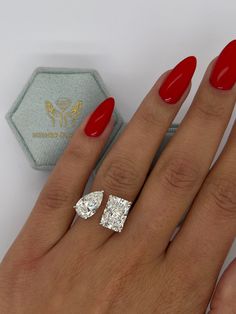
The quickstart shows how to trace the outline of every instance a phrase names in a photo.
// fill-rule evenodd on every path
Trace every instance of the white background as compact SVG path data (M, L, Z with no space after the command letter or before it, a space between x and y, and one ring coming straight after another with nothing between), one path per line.
M236 0L200 0L196 1L186 0L171 1L161 0L121 0L117 1L107 0L42 0L38 1L28 0L15 1L11 0L6 1L0 0L1 5L0 14L0 36L1 40L0 57L0 144L1 150L0 175L0 260L14 239L29 213L41 188L46 180L48 174L31 169L27 160L5 121L4 116L28 79L35 67L42 66L76 67L95 68L100 72L110 92L116 99L117 105L124 118L128 120L146 93L161 73L172 67L183 58L194 53L198 58L198 66L191 93L176 119L179 122L189 105L207 65L219 52L226 43L236 37ZM236 254L236 245L234 245L227 259L227 264ZM228 133L226 132L221 148L224 143Z

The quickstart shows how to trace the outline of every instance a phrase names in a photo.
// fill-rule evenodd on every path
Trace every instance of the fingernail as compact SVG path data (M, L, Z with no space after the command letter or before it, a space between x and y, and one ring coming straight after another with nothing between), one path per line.
M218 57L213 68L210 78L210 82L212 86L218 89L225 90L230 90L234 85L236 81L236 40L233 40L224 48Z
M115 103L114 98L110 97L109 97L99 105L91 115L85 127L84 131L87 136L92 137L97 137L101 135L110 121L114 109Z
M196 68L197 60L194 56L190 56L181 61L169 74L162 84L159 90L159 94L160 96L166 103L173 104L177 103L181 98L189 85Z

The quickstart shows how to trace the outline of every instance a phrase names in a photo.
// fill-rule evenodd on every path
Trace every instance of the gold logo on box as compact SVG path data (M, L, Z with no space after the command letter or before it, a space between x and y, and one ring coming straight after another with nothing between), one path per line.
M61 128L74 127L81 113L83 106L83 102L80 100L73 104L71 100L67 98L59 98L54 105L51 101L45 100L45 110L49 118L50 118L52 127L58 126ZM57 132L56 131L50 132L45 132L39 131L41 132L35 132L31 135L36 138L56 138L60 137L67 138L72 136L72 134L68 132L61 132L63 131Z
M72 105L72 101L70 99L66 98L59 98L57 101L55 107L51 102L47 100L45 103L45 108L47 113L51 120L52 124L54 128L57 122L62 129L62 127L66 127L69 125L73 127L76 123L81 113L81 108L82 110L83 104L81 100L77 101L76 104Z

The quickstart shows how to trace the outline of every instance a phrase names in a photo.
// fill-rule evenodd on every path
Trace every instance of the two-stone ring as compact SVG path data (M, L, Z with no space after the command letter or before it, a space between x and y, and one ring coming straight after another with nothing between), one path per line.
M104 227L110 229L116 232L121 232L124 226L124 224L128 215L129 210L132 204L132 202L126 200L114 195L109 195L100 223ZM78 201L74 207L79 217L86 219L93 216L101 205L103 199L104 191L96 191L88 194L84 196Z

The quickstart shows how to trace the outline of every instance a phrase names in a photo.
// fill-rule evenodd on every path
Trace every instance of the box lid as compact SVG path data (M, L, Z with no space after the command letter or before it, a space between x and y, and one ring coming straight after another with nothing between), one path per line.
M67 145L70 138L83 119L99 105L104 100L110 96L100 76L96 70L90 69L41 68L35 70L30 79L12 107L6 115L7 120L30 162L33 168L42 170L50 169L54 166ZM113 130L103 151L101 158L111 143L118 133L124 122L116 108L113 114L115 123Z

